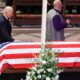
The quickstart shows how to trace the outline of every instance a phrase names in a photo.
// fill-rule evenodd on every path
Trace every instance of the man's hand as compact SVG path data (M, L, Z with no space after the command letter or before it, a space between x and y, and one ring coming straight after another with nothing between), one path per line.
M71 22L68 18L66 21L67 24L70 24Z
M22 42L19 40L14 40L14 42Z

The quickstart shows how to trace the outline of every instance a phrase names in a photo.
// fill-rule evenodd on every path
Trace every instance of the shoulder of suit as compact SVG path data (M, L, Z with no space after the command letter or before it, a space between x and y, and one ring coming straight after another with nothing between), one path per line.
M53 9L52 9L48 11L48 15L52 15L50 14L55 15L53 14L58 15L59 15L59 13Z
M4 21L4 18L1 14L0 17L0 23Z
M47 18L52 19L54 16L59 15L58 12L53 9L52 9L48 11Z

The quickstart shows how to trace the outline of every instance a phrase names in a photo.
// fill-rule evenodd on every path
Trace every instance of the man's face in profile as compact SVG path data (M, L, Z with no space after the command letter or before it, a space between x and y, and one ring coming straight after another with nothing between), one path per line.
M7 17L10 18L13 16L13 10L11 10L7 12Z
M58 5L58 7L60 10L61 12L62 6L62 2L60 2L56 5Z

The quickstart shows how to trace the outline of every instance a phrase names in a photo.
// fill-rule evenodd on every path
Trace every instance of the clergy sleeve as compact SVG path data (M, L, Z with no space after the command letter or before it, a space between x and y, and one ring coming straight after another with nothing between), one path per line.
M58 15L57 15L53 17L53 24L55 29L57 30L61 30L67 27L67 23L61 20L60 16Z

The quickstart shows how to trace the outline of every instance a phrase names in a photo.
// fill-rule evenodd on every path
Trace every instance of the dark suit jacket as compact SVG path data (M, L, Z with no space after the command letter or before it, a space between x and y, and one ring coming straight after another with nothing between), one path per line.
M0 17L0 43L6 42L10 42L14 41L14 40L11 35L11 30L12 30L10 22L2 15Z

